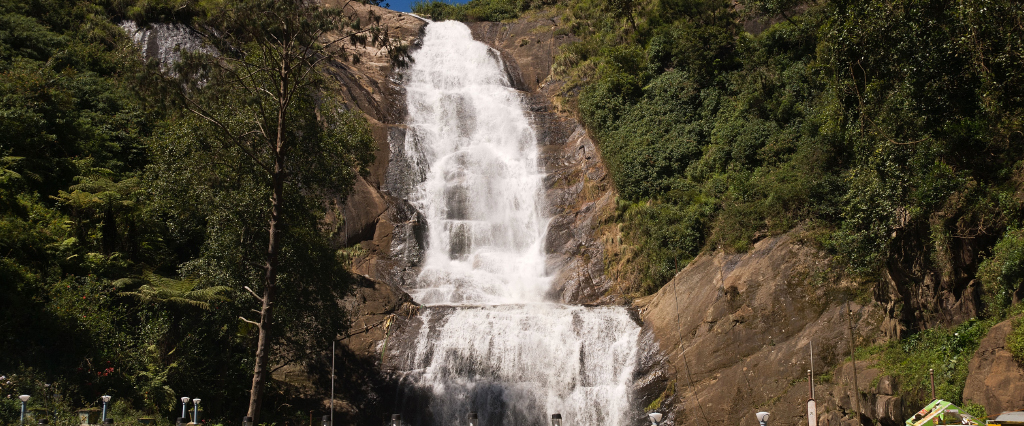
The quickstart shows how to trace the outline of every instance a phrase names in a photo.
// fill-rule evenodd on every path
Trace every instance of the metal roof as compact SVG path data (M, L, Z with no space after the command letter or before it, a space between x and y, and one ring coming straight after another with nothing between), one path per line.
M995 420L995 422L1000 423L1019 423L1024 424L1024 411L1018 411L1008 412L1010 411L1001 413Z

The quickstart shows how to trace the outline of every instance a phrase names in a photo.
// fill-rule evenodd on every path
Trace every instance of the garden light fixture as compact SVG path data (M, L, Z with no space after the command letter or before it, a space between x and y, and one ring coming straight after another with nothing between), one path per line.
M101 415L101 423L104 423L106 419L107 407L109 402L111 398L111 396L107 395L105 395L101 397L103 404Z

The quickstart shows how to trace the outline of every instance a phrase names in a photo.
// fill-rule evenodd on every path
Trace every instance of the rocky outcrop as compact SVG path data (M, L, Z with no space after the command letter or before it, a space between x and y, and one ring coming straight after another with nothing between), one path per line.
M485 43L501 52L507 68L514 81L516 88L529 93L535 93L544 90L556 55L561 45L576 40L569 33L568 28L562 26L562 18L556 9L532 10L513 22L478 22L469 24L474 38Z
M834 370L834 376L830 383L820 387L816 397L818 401L818 424L835 426L853 424L880 424L884 426L896 426L904 424L908 412L912 413L921 407L907 407L903 398L900 394L897 381L891 376L884 375L875 365L873 361L856 361L856 368L852 362L846 362ZM853 379L856 371L856 380Z
M770 411L774 421L790 424L806 423L807 373L811 366L810 348L814 347L814 369L818 374L830 372L850 353L849 322L857 345L872 343L882 335L877 328L882 314L874 307L849 303L852 319L848 319L847 300L853 287L844 282L827 279L828 256L800 240L801 229L786 234L760 241L749 252L740 254L713 253L699 256L654 295L638 299L633 304L660 350L668 358L660 377L666 389L674 388L674 395L663 394L660 409L668 412L668 424L752 424L756 411ZM816 391L819 395L840 394L845 385L841 380L820 385ZM876 401L863 403L862 410L873 410ZM655 401L655 395L645 395L646 400ZM882 402L886 410L895 403ZM872 380L866 377L860 383L871 384ZM866 369L857 376L871 373Z
M351 317L351 326L344 335L340 336L336 359L338 376L335 403L337 424L376 425L389 415L385 409L390 406L394 398L395 380L386 370L381 368L382 362L381 353L386 350L385 346L398 325L416 315L418 307L404 291L384 282L361 278L350 296L344 299L341 304ZM329 389L328 382L321 384L321 389ZM327 407L331 400L325 399L322 403Z
M376 142L375 161L369 168L369 175L358 178L350 193L344 198L338 196L325 219L337 229L334 239L337 245L344 247L359 245L362 250L353 267L354 272L376 279L385 279L394 267L391 254L391 238L396 223L407 222L408 207L402 199L389 193L386 182L390 164L393 157L390 147L391 139L404 137L404 94L401 84L401 70L394 65L391 48L416 45L427 22L413 16L351 0L326 0L325 5L342 9L350 16L362 23L376 23L387 31L385 36L393 39L391 47L368 44L354 44L347 40L340 43L346 54L329 65L328 72L335 79L348 106L365 114Z
M963 400L981 404L989 415L997 415L1004 411L1017 411L1024 410L1024 368L1005 347L1007 338L1011 331L1013 319L1008 319L994 326L981 342L969 364L969 371L963 395Z

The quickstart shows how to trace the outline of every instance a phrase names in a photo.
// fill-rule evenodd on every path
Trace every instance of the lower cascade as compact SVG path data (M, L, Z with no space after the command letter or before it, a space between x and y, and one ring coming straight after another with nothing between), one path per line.
M400 355L399 411L410 425L466 425L469 412L477 412L480 425L547 425L552 414L561 414L565 425L633 425L630 386L634 372L640 328L624 307L587 307L553 303L547 295L553 274L547 270L544 243L548 220L543 216L543 170L539 167L537 139L519 93L512 88L498 52L472 39L469 28L460 22L448 21L428 24L421 48L413 54L414 62L405 75L408 113L404 152L413 180L408 199L426 221L425 250L418 275L405 288L423 308L418 316L421 324L414 346Z

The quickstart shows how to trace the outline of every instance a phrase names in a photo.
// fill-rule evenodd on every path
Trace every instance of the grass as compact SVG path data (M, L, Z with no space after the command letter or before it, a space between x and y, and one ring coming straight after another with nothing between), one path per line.
M995 319L980 320L971 319L954 328L937 328L921 331L906 338L858 350L857 358L873 358L877 361L876 366L883 374L894 376L899 384L898 394L903 397L908 407L922 406L931 400L930 370L934 370L936 397L952 402L957 405L965 405L962 397L968 373L968 365L981 340L999 320Z

